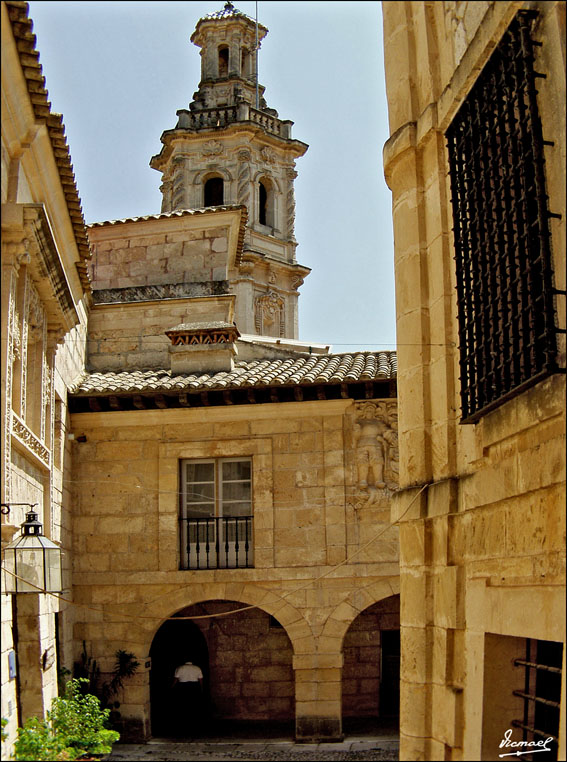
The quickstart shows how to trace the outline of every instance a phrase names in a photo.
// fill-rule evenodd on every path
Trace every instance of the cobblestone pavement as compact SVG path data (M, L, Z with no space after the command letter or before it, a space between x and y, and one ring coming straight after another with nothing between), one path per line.
M111 754L104 759L110 762L161 762L204 761L214 762L227 760L259 762L368 762L380 760L398 760L398 739L390 737L372 739L351 737L341 743L297 744L291 741L273 740L269 741L253 740L244 740L234 741L226 740L194 741L163 741L153 740L146 744L120 744L115 746Z

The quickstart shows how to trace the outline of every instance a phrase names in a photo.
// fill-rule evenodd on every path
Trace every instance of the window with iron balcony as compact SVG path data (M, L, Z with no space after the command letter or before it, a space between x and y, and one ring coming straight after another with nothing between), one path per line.
M474 423L483 415L558 370L556 362L556 325L550 230L548 202L545 179L544 141L538 108L536 82L542 75L536 71L534 50L539 44L532 39L533 12L519 12L506 31L447 130L453 216L458 308L462 423Z
M222 458L216 459L183 460L180 465L181 471L180 538L181 568L195 570L199 569L248 568L253 566L252 465L252 458Z

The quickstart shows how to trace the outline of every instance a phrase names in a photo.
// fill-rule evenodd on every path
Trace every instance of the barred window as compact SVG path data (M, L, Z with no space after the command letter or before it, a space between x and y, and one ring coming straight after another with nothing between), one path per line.
M456 258L462 414L462 423L475 422L484 414L557 370L553 280L549 223L544 167L544 143L537 103L536 79L541 76L534 67L534 42L529 34L534 13L521 11L515 18L487 63L447 131Z

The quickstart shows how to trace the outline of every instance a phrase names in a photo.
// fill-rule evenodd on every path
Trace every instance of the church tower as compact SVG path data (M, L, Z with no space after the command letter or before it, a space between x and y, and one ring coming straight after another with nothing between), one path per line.
M264 99L265 88L256 81L256 51L268 30L227 2L222 10L199 19L191 40L201 51L201 80L188 109L177 110L177 126L161 135L162 151L151 159L150 166L162 173L162 212L233 205L245 206L248 214L242 259L229 273L229 288L236 295L235 320L240 333L290 339L298 339L297 291L311 270L298 264L296 258L294 181L296 177L295 160L306 152L308 145L292 138L292 121L280 119L274 109L268 107Z

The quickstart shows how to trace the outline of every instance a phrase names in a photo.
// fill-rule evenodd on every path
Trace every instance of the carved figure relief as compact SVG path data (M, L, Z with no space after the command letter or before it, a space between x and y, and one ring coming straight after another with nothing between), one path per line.
M260 155L263 162L270 164L275 164L276 160L276 154L272 149L267 147L263 147L260 152Z
M30 280L28 280L28 297L27 311L28 339L29 343L35 343L43 338L44 329L45 313L37 291Z
M9 321L11 336L12 358L15 359L20 359L21 355L21 343L20 320L18 312L13 305L13 301L10 301L10 316Z
M285 303L283 298L274 291L271 291L255 299L255 327L258 334L263 335L279 336L281 337L285 335Z
M387 401L369 401L356 404L354 423L355 491L353 505L356 510L377 503L397 488L399 473L399 465L396 403Z

